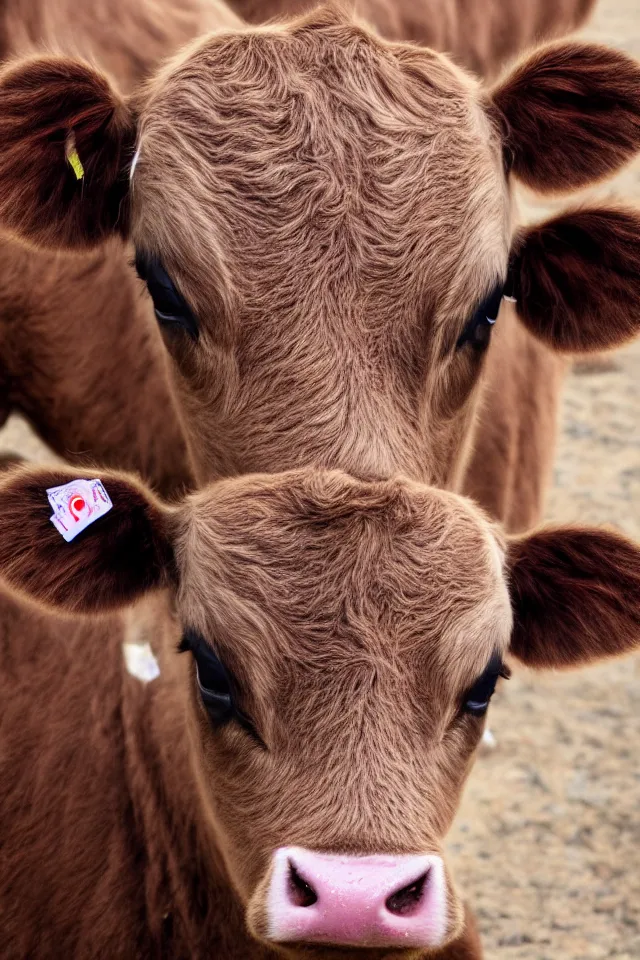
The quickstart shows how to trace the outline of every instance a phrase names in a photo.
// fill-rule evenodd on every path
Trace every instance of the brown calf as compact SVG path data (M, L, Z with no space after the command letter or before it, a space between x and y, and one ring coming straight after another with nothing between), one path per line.
M339 467L361 477L406 476L471 492L513 531L537 522L553 446L555 405L565 354L614 346L637 334L640 314L640 219L635 212L612 208L573 210L528 231L514 231L510 177L545 192L580 187L616 170L640 148L640 68L626 55L588 44L552 45L533 55L489 92L434 51L383 41L337 12L319 12L288 24L220 33L199 40L166 66L132 99L123 99L100 73L76 60L41 57L10 65L0 79L0 220L34 244L85 251L115 234L132 238L169 348L199 482L219 475L311 465ZM487 350L504 283L519 301L500 315L491 347ZM79 183L65 156L72 134L86 174Z
M630 650L640 643L640 550L620 536L596 530L561 528L507 540L470 500L405 480L358 481L339 472L305 471L224 480L168 508L123 474L102 474L114 509L68 544L51 524L46 490L73 479L70 469L15 470L0 483L0 574L20 593L41 605L41 610L3 593L0 688L0 907L4 956L18 958L88 957L348 960L463 960L481 955L472 930L459 941L463 913L441 849L483 727L483 718L506 652L532 667L572 666ZM159 654L161 676L146 685L125 671L121 643L151 639ZM148 597L145 618L113 614L98 621L53 616L116 611L162 587L170 592Z
M6 236L0 239L0 342L4 371L0 385L0 417L14 408L27 415L41 436L68 459L138 468L163 494L179 490L192 482L191 467L184 453L181 427L153 333L149 301L137 297L135 283L115 245L82 262L19 248ZM177 6L172 0L138 0L104 26L106 14L100 0L92 0L71 12L69 0L6 0L0 15L6 39L5 52L15 54L44 42L48 48L81 52L106 66L125 91L154 68L162 55L170 53L181 40L208 27L240 27L226 8L211 0ZM513 330L502 348L493 349L488 365L500 371L499 382L509 410L518 409L525 428L504 412L502 398L476 440L479 456L466 487L513 527L521 527L537 518L552 445L557 364ZM504 36L522 42L533 34L532 5L519 12L517 30L513 30L510 2L501 3L499 21L483 14L483 22L495 37ZM321 181L310 198L308 223L320 222L331 207L332 176L328 163L325 199ZM344 405L353 410L347 390L340 403L333 402L321 425L316 447L325 448L328 432L340 431ZM423 336L418 328L416 346L380 344L386 354L405 353L418 378L424 372L425 356L413 356ZM476 39L485 35L468 20L476 13L460 10L455 16L458 54L465 37ZM522 445L522 435L534 432L534 441L511 456L506 470L503 456L487 477L484 465L495 462L495 447ZM301 226L312 267L326 245L316 230ZM310 143L303 150L323 152L325 135L304 121L305 109L301 102L301 121ZM520 356L508 384L504 384L505 352ZM574 14L556 3L557 28L562 28ZM243 377L244 404L251 416L251 396L257 389ZM452 19L429 8L423 19L442 25ZM254 466L236 449L231 452L236 469ZM260 467L278 468L278 451L256 463ZM372 368L372 360L361 344L357 365ZM307 334L296 325L287 332L298 339L302 352ZM400 230L394 242L400 248L415 241ZM548 13L535 13L535 31L540 32ZM231 358L232 371L222 371L237 385L236 358ZM531 393L535 398L531 428L526 407ZM216 474L226 469L227 451L223 448ZM315 56L328 41L344 45L345 37L324 38ZM460 481L461 471L445 470L450 482ZM353 256L348 236L344 238L346 261ZM450 164L445 149L433 162ZM431 42L453 48L442 35ZM317 94L322 98L323 78L316 78ZM110 385L108 391L96 390L93 383ZM385 455L379 471L385 473L385 462L396 458ZM291 379L308 376L293 368ZM392 101L377 108L398 110ZM359 184L359 173L353 172L353 189ZM337 333L341 321L328 318ZM289 427L283 422L278 431L286 436ZM86 328L101 332L87 339ZM321 357L322 365L333 364L333 358ZM277 201L272 216L281 217ZM373 370L375 380L386 372ZM415 296L406 283L405 295ZM84 194L88 179L78 189ZM417 412L406 410L414 421ZM448 122L455 122L455 108Z

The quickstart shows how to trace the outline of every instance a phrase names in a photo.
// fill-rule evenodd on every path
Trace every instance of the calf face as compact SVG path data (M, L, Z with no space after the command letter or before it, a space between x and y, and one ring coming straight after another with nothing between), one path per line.
M134 239L138 269L154 300L182 393L201 476L313 464L343 467L362 477L402 473L441 484L450 477L472 412L472 402L504 285L517 297L520 319L554 350L577 351L610 347L635 334L638 325L640 220L635 213L615 210L577 211L513 237L509 179L512 174L542 192L580 187L614 171L640 147L640 70L629 57L597 46L573 43L544 48L489 92L433 50L386 42L341 13L320 11L290 23L214 34L189 47L128 102L89 66L69 59L38 58L9 66L0 79L0 220L34 243L82 249L115 232Z
M640 550L616 534L586 529L557 529L507 541L469 500L406 481L362 482L337 472L310 471L223 481L169 509L124 475L102 476L113 509L67 544L52 524L46 490L71 480L71 470L17 470L0 484L0 573L11 586L48 607L84 613L116 608L164 585L173 590L184 633L181 648L192 663L175 681L183 682L192 760L202 813L198 828L210 833L244 906L251 934L291 957L417 956L454 938L461 924L461 906L442 858L442 846L480 735L491 694L509 652L533 667L569 666L628 650L640 642Z

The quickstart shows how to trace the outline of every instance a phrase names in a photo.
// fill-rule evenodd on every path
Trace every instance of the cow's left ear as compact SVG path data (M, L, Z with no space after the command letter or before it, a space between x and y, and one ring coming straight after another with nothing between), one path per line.
M79 480L78 469L21 467L10 470L0 481L0 578L20 593L51 608L64 612L89 613L117 609L135 601L148 591L172 584L176 579L172 539L173 522L177 509L163 505L137 481L120 473L100 471L98 478L92 470L84 474L83 480L100 479L112 503L111 509L101 515L102 507L96 511L97 518L68 543L51 521L53 510L46 491ZM71 501L68 509L72 519L87 507L81 498L75 508Z
M128 167L134 151L136 125L133 112L103 74L81 61L63 57L37 56L11 64L0 71L0 225L37 245L78 249L93 247L113 233L125 234L128 226Z
M640 212L621 209L592 208L571 211L521 232L515 239L511 264L511 285L520 318L531 333L557 352L585 353L619 346L640 333Z
M608 657L624 654L640 646L640 548L621 535L596 528L572 528L544 529L530 535L511 539L508 546L507 561L514 618L511 651L521 661L534 668L556 668L580 666Z

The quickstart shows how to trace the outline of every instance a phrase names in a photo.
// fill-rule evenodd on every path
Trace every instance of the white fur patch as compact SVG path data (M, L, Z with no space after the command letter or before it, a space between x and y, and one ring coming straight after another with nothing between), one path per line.
M99 479L90 480L78 479L66 484L47 489L48 500L54 512L50 519L66 542L70 542L81 532L112 509L113 504L105 488Z
M158 662L154 655L149 643L140 644L124 642L122 645L126 668L129 673L144 683L148 683L160 676L160 670Z

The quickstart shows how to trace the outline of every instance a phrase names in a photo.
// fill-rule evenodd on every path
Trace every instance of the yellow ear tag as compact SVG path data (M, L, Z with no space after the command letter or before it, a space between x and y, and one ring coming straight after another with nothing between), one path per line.
M85 171L76 148L75 137L71 133L66 145L66 158L74 173L78 181L81 181L85 175Z
M78 181L82 180L84 177L84 169L76 149L69 155L68 159L69 163L73 170Z

